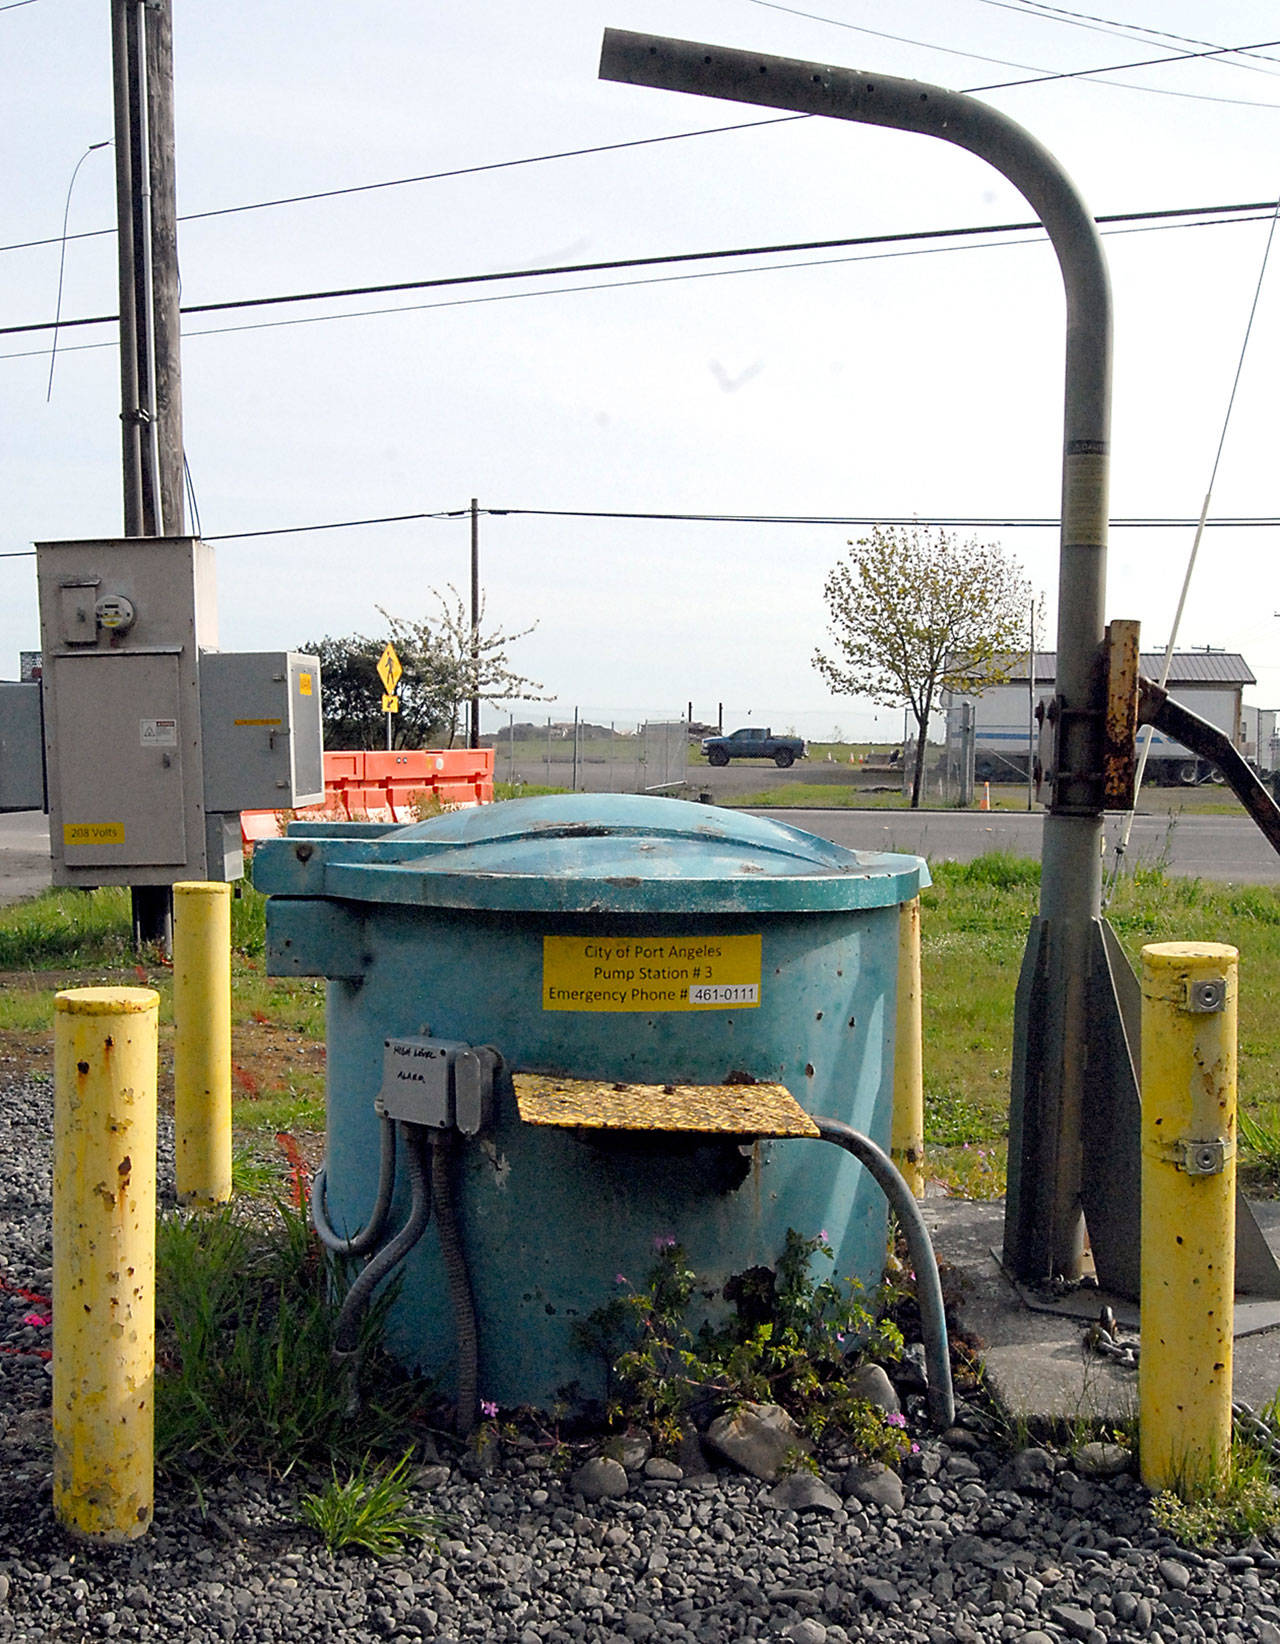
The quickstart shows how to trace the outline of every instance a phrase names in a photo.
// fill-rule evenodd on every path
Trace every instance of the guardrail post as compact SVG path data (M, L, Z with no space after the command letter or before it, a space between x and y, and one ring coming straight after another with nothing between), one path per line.
M1222 1479L1230 1457L1234 1293L1237 991L1237 949L1221 944L1161 943L1142 949L1142 1017L1141 1354L1139 1370L1139 1435L1141 1476L1150 1489L1173 1489L1190 1499Z
M118 1543L141 1536L151 1523L154 1504L154 1317L157 1027L159 995L152 989L90 988L60 992L55 999L55 1093L53 1195L53 1501L56 1518L65 1528L91 1539Z
M177 1194L181 1202L210 1205L228 1201L232 1193L230 935L230 884L182 881L174 886L175 1141Z
M918 895L900 906L895 1041L893 1112L890 1157L917 1200L924 1197L924 1160L922 1064L922 1007L920 903Z

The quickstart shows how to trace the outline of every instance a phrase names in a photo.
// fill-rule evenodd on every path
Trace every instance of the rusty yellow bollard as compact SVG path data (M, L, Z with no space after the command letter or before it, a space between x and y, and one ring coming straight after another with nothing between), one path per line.
M53 1496L55 1516L65 1528L91 1539L120 1543L144 1534L152 1519L154 1499L154 1289L156 1194L156 1096L158 993L148 988L89 988L61 992L55 998L55 1116L53 1192Z
M923 1142L921 933L919 897L914 898L900 906L894 1074L894 1094L890 1152L892 1159L916 1198L924 1197Z
M174 885L174 1053L176 1188L181 1202L208 1205L229 1201L232 1192L231 1087L230 888L227 883L181 882Z
M1141 1354L1139 1372L1139 1438L1142 1481L1151 1489L1173 1489L1189 1498L1214 1486L1225 1474L1230 1455L1234 1289L1236 1109L1237 949L1221 944L1162 943L1142 949L1142 1017Z

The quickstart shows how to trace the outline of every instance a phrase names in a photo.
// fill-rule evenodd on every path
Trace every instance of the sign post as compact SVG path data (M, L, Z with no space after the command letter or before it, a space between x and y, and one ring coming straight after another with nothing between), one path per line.
M392 750L392 716L399 711L399 698L395 693L397 684L402 676L403 668L393 645L388 641L377 663L377 673L383 685L382 708L387 717L387 751Z

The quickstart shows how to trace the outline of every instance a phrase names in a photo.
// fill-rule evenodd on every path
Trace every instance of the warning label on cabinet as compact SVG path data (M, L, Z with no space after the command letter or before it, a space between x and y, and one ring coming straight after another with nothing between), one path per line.
M555 1011L679 1011L759 1007L761 990L761 936L757 934L713 937L543 937L543 1009Z
M96 823L63 823L64 847L69 848L125 843L125 828L123 822L100 822Z

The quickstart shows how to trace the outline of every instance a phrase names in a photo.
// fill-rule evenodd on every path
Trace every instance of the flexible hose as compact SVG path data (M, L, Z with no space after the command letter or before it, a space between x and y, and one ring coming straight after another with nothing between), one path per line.
M478 1387L478 1335L473 1295L453 1205L450 1171L454 1146L452 1133L444 1133L435 1146L431 1167L432 1193L437 1221L437 1233L446 1273L454 1321L457 1351L457 1386L456 1427L461 1436L469 1435L476 1422Z
M938 1429L952 1426L954 1419L954 1398L944 1306L937 1264L927 1229L912 1191L887 1154L866 1136L840 1121L813 1115L821 1139L846 1149L866 1168L884 1192L903 1229L915 1271L928 1374L927 1397L931 1418Z
M344 1302L335 1328L334 1353L335 1357L348 1357L357 1351L361 1326L368 1303L377 1284L398 1265L420 1239L430 1220L431 1198L425 1149L430 1145L422 1128L405 1124L403 1128L407 1171L411 1192L410 1215L401 1231L372 1257L351 1285Z
M311 1196L311 1216L313 1226L322 1244L331 1251L346 1256L361 1256L369 1253L381 1238L392 1201L395 1172L395 1122L383 1114L381 1121L381 1142L378 1186L374 1207L365 1226L349 1238L344 1238L336 1232L329 1221L326 1198L327 1166L322 1166L314 1178Z

